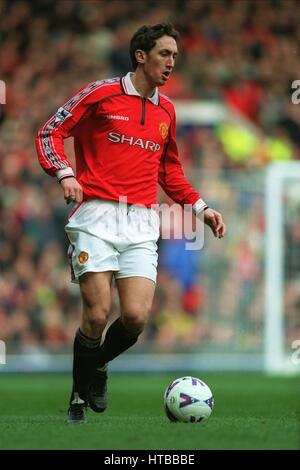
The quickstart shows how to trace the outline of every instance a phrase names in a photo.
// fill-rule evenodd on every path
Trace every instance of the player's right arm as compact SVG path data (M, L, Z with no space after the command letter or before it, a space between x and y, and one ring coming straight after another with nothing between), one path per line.
M52 176L56 176L61 184L64 192L64 196L67 203L73 201L82 202L82 190L81 186L76 179L72 166L65 154L63 140L74 135L76 126L83 117L88 115L92 108L103 96L103 84L100 82L93 82L83 88L74 96L61 107L58 110L39 130L36 139L36 146L39 162L45 172Z
M69 202L74 202L81 203L83 199L83 191L81 186L75 177L70 176L62 179L60 182L63 189L64 194L64 198L67 204L71 203Z

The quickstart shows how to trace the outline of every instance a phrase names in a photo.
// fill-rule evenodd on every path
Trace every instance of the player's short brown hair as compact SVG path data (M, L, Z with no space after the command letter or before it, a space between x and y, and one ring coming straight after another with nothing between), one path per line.
M129 51L132 64L134 70L136 70L138 63L135 57L136 50L140 49L147 53L156 45L156 40L166 35L174 38L176 42L179 40L180 36L178 31L176 31L171 23L158 23L160 24L148 25L144 25L137 30L132 37Z

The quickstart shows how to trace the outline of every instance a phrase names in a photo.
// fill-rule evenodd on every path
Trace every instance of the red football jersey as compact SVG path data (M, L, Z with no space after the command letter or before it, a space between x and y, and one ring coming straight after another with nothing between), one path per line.
M82 89L61 107L39 131L36 140L36 146L40 164L49 175L60 177L74 173L64 151L63 139L73 136L76 160L76 177L83 189L85 199L99 198L116 201L121 197L126 197L129 204L142 204L148 207L157 203L158 182L173 200L181 205L194 203L200 199L200 195L185 178L179 158L176 140L176 119L174 107L170 100L156 90L151 98L142 98L134 88L129 73L124 77L93 82Z

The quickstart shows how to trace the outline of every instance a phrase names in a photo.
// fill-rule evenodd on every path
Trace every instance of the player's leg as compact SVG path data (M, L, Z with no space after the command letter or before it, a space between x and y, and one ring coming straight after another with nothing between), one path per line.
M118 252L115 248L114 241L116 234L113 230L116 226L115 219L115 205L98 200L85 201L72 211L65 229L70 242L69 249L69 256L71 267L72 278L75 283L79 281L83 305L82 323L76 334L74 342L74 353L73 376L74 386L71 398L71 404L75 401L86 404L88 396L88 386L90 379L90 371L96 368L95 356L100 345L101 335L106 324L107 315L111 305L111 286L112 272L119 270L118 259Z
M119 255L119 270L114 274L120 299L121 313L120 317L109 327L106 333L104 342L100 348L98 365L102 366L129 348L136 342L139 335L142 331L152 305L156 282L157 254L157 245L155 241L145 241L147 242L133 244L129 246Z
M111 305L111 289L112 271L106 272L88 272L84 274L79 278L83 307L82 321L80 327L75 334L73 353L73 387L71 395L68 422L85 422L85 410L88 400L88 385L90 380L91 372L95 366L95 359L100 346L101 336L106 324L108 315Z
M95 375L90 387L89 399L90 407L98 413L105 410L107 403L106 383L107 377L105 367L107 363L135 344L144 326L151 307L156 283L157 253L157 246L156 241L159 235L159 218L153 210L140 207L131 206L126 208L120 207L118 214L122 216L122 224L118 224L120 231L114 245L119 252L118 261L119 267L114 274L119 294L121 307L121 316L111 324L107 330L103 343L99 350L98 365L95 369Z
M102 366L135 344L139 336L143 330L148 318L151 308L153 300L155 288L155 283L149 279L141 277L130 277L116 280L120 301L121 315L111 324L106 333L104 342L101 348L102 365L100 362L98 366Z
M111 324L107 330L104 341L98 352L98 361L91 387L92 392L89 395L89 402L92 409L97 412L104 411L107 405L107 398L106 385L107 375L105 367L107 363L128 349L135 344L146 323L152 303L155 289L156 277L157 255L157 246L155 241L148 241L137 244L133 244L121 253L119 257L119 263L120 269L114 274L116 279L117 287L120 299L121 313L120 317Z
M148 319L151 309L156 285L154 281L150 279L142 277L131 277L127 278L123 278L116 280L120 299L121 315L119 321L120 325L122 325L122 329L131 336L137 339L144 329Z
M155 288L155 282L149 279L140 277L117 279L116 281L120 299L121 314L119 318L113 322L107 330L104 341L99 351L99 361L98 366L94 371L92 379L89 384L88 399L91 408L96 412L103 412L107 406L107 377L106 364L135 344L143 330L148 318L151 309Z

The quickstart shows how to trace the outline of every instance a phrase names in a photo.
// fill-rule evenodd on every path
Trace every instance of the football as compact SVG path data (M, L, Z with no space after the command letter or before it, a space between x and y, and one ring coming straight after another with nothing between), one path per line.
M164 405L166 414L170 421L177 422L203 423L207 421L211 414L214 404L213 394L207 384L198 378L187 376L176 379L169 384L164 394Z

